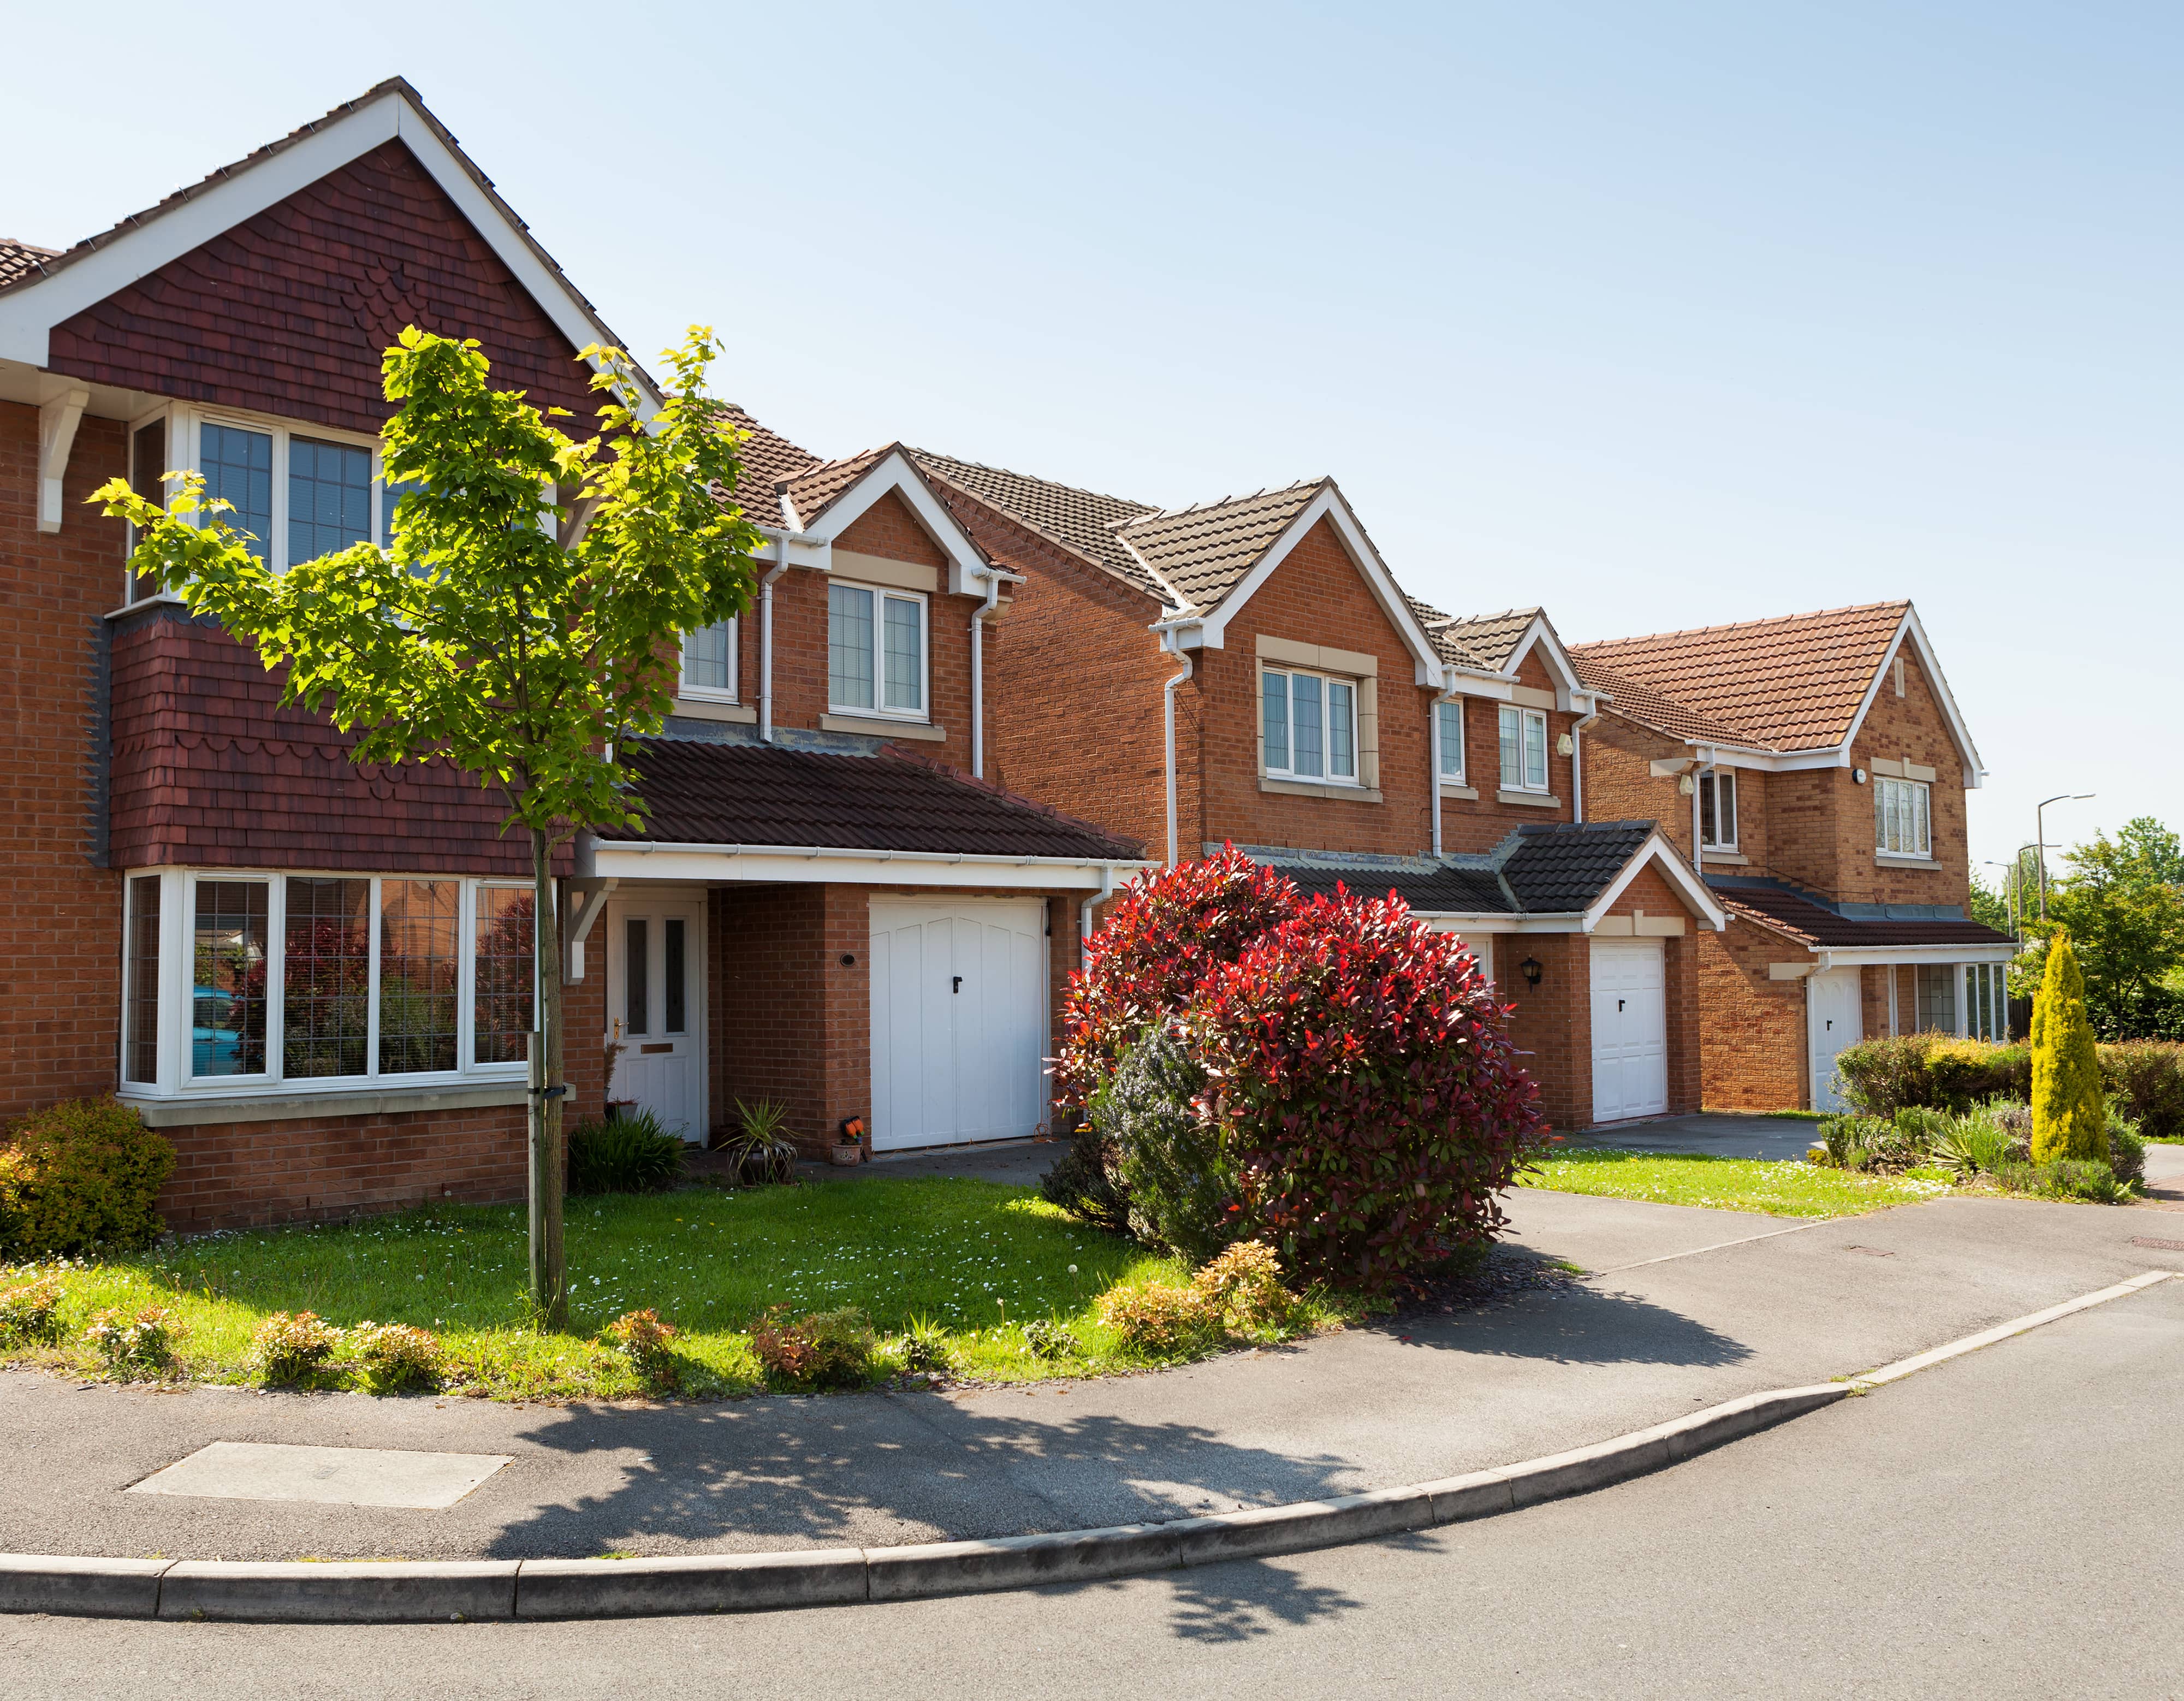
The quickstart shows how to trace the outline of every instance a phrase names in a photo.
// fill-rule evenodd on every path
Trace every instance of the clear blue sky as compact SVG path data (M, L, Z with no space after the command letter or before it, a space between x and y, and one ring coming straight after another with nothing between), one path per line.
M0 188L0 232L56 245L80 237L397 71L408 76L632 346L647 356L695 320L726 332L722 390L816 452L842 454L893 438L1147 500L1173 504L1334 472L1409 586L1465 612L1540 600L1572 641L1908 595L1918 601L1992 775L1971 800L1975 858L2007 858L2048 793L2098 793L2050 817L2064 838L2149 812L2184 826L2184 767L2176 750L2184 361L2184 11L2159 5L1285 6L274 7L18 7L8 25L14 166Z

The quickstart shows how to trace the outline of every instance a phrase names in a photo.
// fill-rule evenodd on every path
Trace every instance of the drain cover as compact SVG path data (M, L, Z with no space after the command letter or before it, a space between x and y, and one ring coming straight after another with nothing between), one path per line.
M511 1457L224 1442L217 1441L135 1485L129 1492L266 1501L304 1501L349 1506L438 1509L449 1508L508 1463Z
M2142 1236L2133 1236L2131 1244L2143 1247L2167 1251L2184 1252L2184 1241Z

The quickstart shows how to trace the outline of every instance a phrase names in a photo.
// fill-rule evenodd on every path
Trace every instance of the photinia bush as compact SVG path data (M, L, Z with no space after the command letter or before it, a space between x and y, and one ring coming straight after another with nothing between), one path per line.
M1234 961L1245 945L1297 910L1301 900L1289 878L1225 845L1219 856L1137 877L1125 885L1087 948L1085 968L1071 976L1061 1018L1062 1044L1054 1072L1056 1108L1082 1116L1117 1057L1150 1026L1182 1008L1208 974Z
M1295 1277L1380 1294L1411 1284L1436 1264L1492 1235L1505 1222L1496 1201L1543 1130L1535 1086L1518 1065L1500 1008L1470 953L1452 936L1431 932L1398 897L1366 901L1341 891L1298 907L1201 979L1180 1019L1188 1046L1208 1078L1197 1110L1217 1127L1254 1237L1271 1242Z

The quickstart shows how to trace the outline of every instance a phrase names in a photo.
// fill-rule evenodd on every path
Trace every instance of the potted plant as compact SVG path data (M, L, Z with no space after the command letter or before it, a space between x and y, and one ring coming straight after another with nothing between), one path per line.
M863 1118L854 1116L844 1118L839 1126L837 1140L829 1151L830 1162L838 1166L852 1165L863 1161L866 1156L865 1143L866 1125Z
M727 1154L730 1180L738 1186L793 1182L796 1177L797 1153L794 1141L785 1134L786 1108L766 1098L752 1103L738 1099L737 1103L738 1129L721 1140L719 1147Z

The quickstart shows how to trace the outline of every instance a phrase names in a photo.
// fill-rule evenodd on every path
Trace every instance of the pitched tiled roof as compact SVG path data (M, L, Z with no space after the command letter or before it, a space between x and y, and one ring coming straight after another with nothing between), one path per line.
M1327 487L1328 480L1321 480L1134 519L1116 528L1119 538L1163 582L1199 609L1211 609L1235 588L1305 508Z
M1646 685L1620 674L1595 657L1576 652L1572 658L1578 674L1587 686L1608 695L1613 710L1632 720L1678 739L1696 739L1741 745L1752 742L1741 730L1702 713Z
M1517 906L1491 867L1446 863L1425 872L1378 872L1367 868L1336 868L1302 865L1281 865L1281 871L1306 893L1333 895L1339 886L1362 898L1377 899L1393 891L1413 909L1430 913L1489 914L1514 913Z
M601 836L661 844L715 844L900 850L1134 862L1140 845L930 761L892 752L872 757L797 750L767 745L660 739L631 744L627 756L649 812L642 829L613 828Z
M1160 510L1150 505L915 449L911 456L928 475L1003 513L1023 527L1157 598L1167 600L1166 589L1118 538L1117 527Z
M1784 617L1579 645L1572 655L1646 687L1691 711L1738 731L1739 741L1768 750L1810 750L1838 745L1844 738L1910 605L1908 601L1892 601Z
M1497 672L1506 666L1522 637L1544 611L1535 607L1472 617L1440 616L1429 624L1429 633L1444 659L1461 665Z
M1814 948L1939 945L1990 945L2012 944L2008 936L1970 919L1954 918L1845 916L1825 905L1780 885L1758 882L1735 882L1709 881L1718 900L1732 912L1769 927Z
M58 257L58 251L42 248L10 238L0 237L0 290L24 276L36 273L41 261Z
M760 422L745 410L733 404L723 404L722 411L745 437L739 447L743 475L737 496L747 516L758 523L778 526L782 520L777 486L781 482L821 465L821 458L797 446Z
M1437 863L1384 868L1278 862L1279 868L1306 892L1332 894L1339 884L1362 896L1378 897L1393 890L1414 909L1429 913L1564 915L1582 912L1596 901L1651 839L1656 824L1650 821L1541 824L1518 827L1487 855L1446 857Z
M890 444L839 460L816 463L784 478L779 487L794 510L800 527L809 527L838 497L844 493L889 451Z

